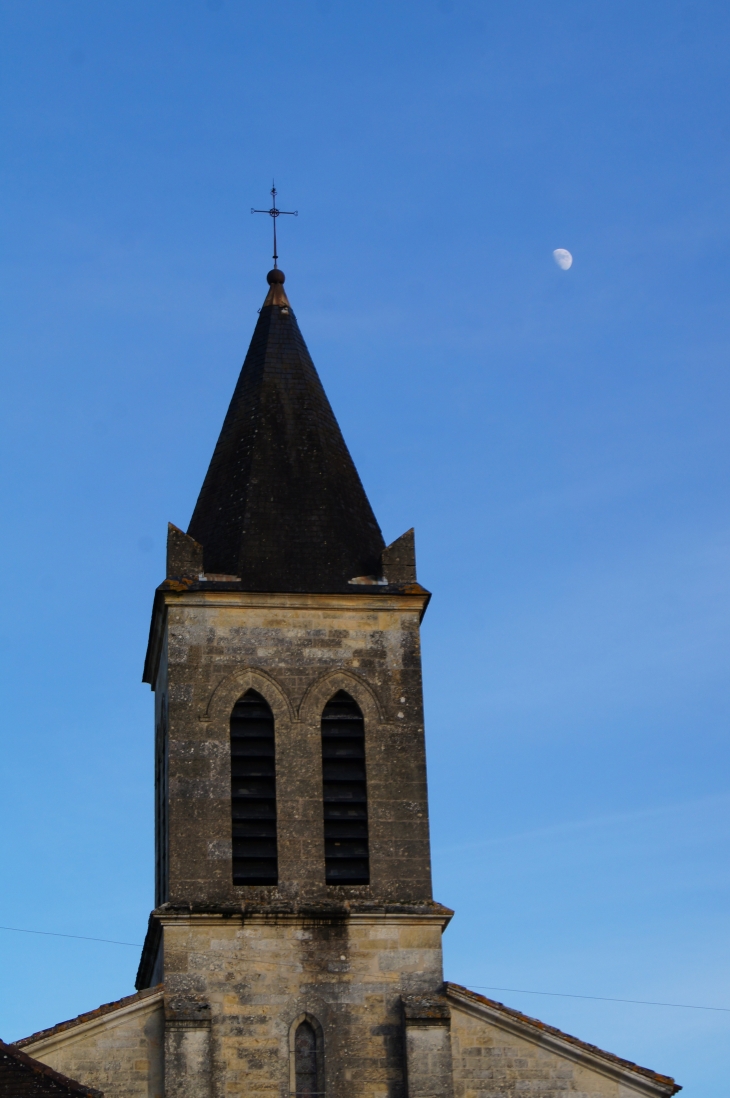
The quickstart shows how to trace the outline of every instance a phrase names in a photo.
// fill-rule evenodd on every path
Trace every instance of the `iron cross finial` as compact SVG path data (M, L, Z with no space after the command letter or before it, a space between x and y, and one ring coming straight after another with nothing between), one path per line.
M277 190L273 181L270 193L272 197L272 207L267 210L260 210L251 208L251 213L262 213L267 214L272 218L273 224L273 243L274 247L273 252L274 269L277 269L277 259L278 261L277 246L276 219L282 214L287 215L298 216L298 211L283 211L278 209L276 205L276 200Z

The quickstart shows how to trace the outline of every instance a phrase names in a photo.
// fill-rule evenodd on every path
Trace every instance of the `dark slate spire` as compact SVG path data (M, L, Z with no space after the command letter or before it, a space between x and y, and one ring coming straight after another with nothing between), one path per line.
M353 578L379 575L384 540L283 288L284 274L276 268L267 275L270 286L187 533L202 545L205 572L240 576L245 589L256 591L331 592L364 589L347 585Z

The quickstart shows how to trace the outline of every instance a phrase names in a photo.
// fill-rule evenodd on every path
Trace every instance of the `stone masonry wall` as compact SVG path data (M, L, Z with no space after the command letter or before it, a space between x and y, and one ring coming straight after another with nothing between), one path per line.
M212 1094L216 1098L288 1098L291 1089L290 1038L292 1029L305 1014L314 1018L323 1030L327 1098L405 1098L405 1051L401 996L431 991L441 985L441 921L440 917L352 916L339 919L268 918L261 916L243 919L239 917L163 916L166 978L165 991L169 1011L183 1011L186 1004L209 1004L211 1018Z
M63 1074L104 1093L105 1098L164 1098L163 1067L164 1020L162 994L152 993L136 1005L103 1015L95 1020L67 1028L36 1041L23 1042L23 1051Z
M575 1061L459 1009L452 1000L451 1009L452 1057L454 1081L454 1098L523 1098L528 1094L546 1098L622 1098L646 1093L642 1088L630 1089L626 1084L611 1078L588 1066Z
M317 596L245 595L229 592L168 593L166 642L157 682L158 724L164 698L168 713L169 797L169 887L164 898L174 903L322 902L352 899L399 903L428 902L431 896L429 841L419 639L420 596ZM279 873L279 888L233 887L231 872L230 766L229 716L237 699L250 687L265 696L275 716ZM340 688L354 696L364 715L370 839L371 885L354 887L325 886L320 721L325 702Z

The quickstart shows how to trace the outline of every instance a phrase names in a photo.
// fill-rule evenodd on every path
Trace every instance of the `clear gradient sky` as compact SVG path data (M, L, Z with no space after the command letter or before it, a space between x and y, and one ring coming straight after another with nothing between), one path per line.
M0 0L2 246L3 784L2 925L141 943L153 898L152 695L140 682L153 590L162 577L166 521L186 527L261 305L270 261L269 221L248 211L264 205L275 173L282 207L300 212L281 226L280 255L294 309L388 541L416 525L420 580L435 593L423 630L436 897L458 912L445 936L446 976L467 985L730 1007L728 704L730 514L728 508L730 193L730 6L702 0L439 0ZM681 1081L687 1098L725 1098L730 1067L730 1014L486 991L510 1005ZM132 991L137 949L0 931L0 1037L14 1039ZM557 246L575 255L569 272L552 262Z

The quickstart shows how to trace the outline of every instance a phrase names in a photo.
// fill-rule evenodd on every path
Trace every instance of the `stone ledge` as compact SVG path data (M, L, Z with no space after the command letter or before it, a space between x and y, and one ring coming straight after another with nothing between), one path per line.
M416 995L404 996L402 1000L404 1020L407 1026L450 1026L451 1012L444 994L431 994L429 995Z
M193 903L189 904L169 902L159 906L151 913L150 920L168 917L214 915L222 918L247 917L257 915L269 917L290 916L301 918L348 918L360 915L412 915L444 918L451 919L454 911L434 901L425 901L421 903L383 903L367 900L325 901L305 902L278 900L262 903L244 901L240 904L226 903Z

